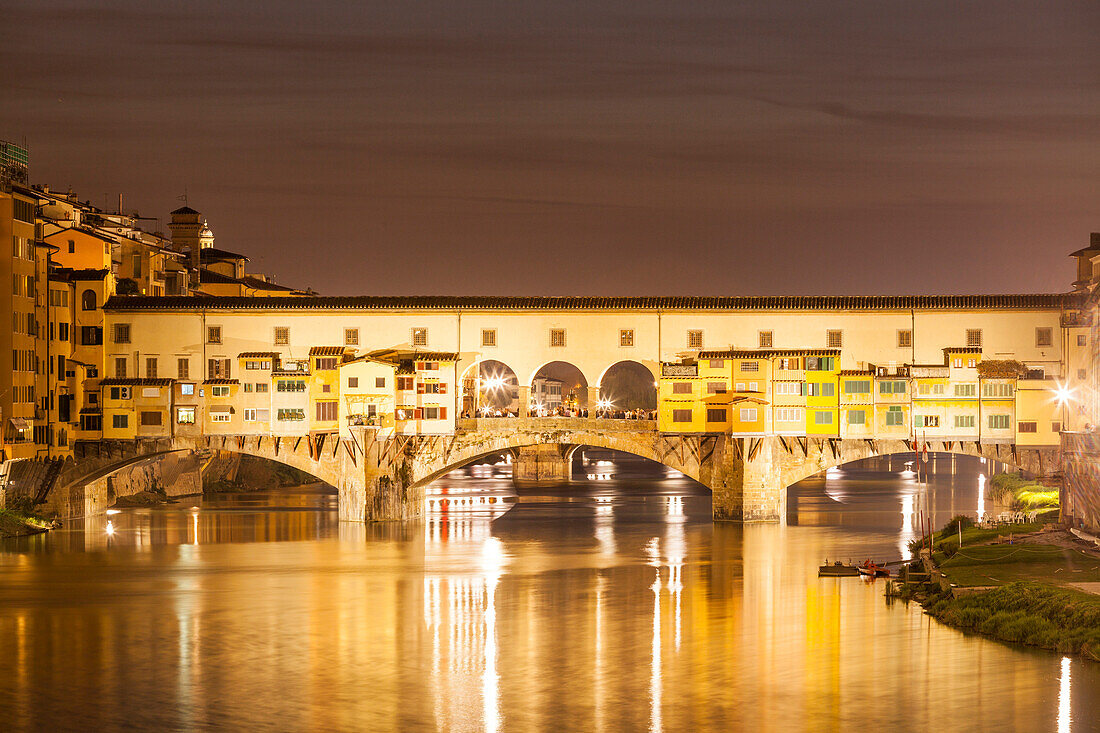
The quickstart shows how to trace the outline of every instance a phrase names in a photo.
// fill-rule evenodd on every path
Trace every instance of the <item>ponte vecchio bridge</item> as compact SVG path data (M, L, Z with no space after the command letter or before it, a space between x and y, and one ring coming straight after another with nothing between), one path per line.
M913 451L911 436L853 438L791 434L769 429L750 435L660 430L654 421L527 416L527 389L545 364L561 361L574 366L588 384L587 401L595 401L608 370L625 360L639 364L658 380L662 364L709 349L834 349L842 370L864 370L867 365L942 364L943 348L978 343L981 353L1022 362L1049 375L1064 377L1073 358L1071 332L1079 318L1074 294L1043 295L659 298L333 297L215 298L183 297L114 297L104 306L104 374L140 374L144 365L179 365L178 379L216 369L198 384L232 379L230 362L243 353L271 353L282 359L305 359L318 345L343 344L363 353L385 348L455 353L459 380L488 359L507 365L517 376L521 414L514 418L453 418L464 411L460 388L449 395L453 428L436 433L382 434L368 426L346 425L339 431L304 428L299 435L223 430L202 421L189 431L170 423L153 436L138 432L131 441L83 441L53 481L59 491L71 490L122 466L179 452L231 451L261 456L301 469L339 488L342 520L410 519L420 512L424 485L447 471L492 454L513 452L517 481L567 479L569 459L577 445L626 451L674 468L711 489L716 520L776 520L782 513L786 486L826 468L869 456ZM1025 447L1006 439L957 440L946 434L927 441L931 450L986 456L1040 473L1057 467L1057 447Z

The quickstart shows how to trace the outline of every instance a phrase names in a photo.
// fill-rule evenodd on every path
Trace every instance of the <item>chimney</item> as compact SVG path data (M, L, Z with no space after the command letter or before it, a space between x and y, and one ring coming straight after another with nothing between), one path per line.
M1100 248L1100 232L1092 232L1090 235L1090 247L1095 248Z

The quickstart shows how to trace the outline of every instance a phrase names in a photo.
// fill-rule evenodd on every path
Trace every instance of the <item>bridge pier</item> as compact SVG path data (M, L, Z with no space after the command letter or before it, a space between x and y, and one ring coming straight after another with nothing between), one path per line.
M361 429L356 429L357 444L363 447L361 453L351 449L340 451L338 490L338 513L340 521L371 522L418 520L422 515L424 500L424 489L413 485L414 463L417 457L412 441L401 445L392 440L368 440L369 433Z
M553 443L518 448L513 465L513 483L519 488L535 486L558 485L566 484L571 480L572 446Z

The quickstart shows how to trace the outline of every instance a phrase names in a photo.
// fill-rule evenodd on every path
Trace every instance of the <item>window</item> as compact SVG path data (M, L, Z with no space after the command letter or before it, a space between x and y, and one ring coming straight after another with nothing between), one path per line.
M305 419L305 411L301 408L279 408L277 411L277 420L282 421L300 421Z
M1045 368L1041 367L1027 366L1027 370L1025 378L1031 380L1040 380L1045 379Z
M828 330L826 336L826 346L829 348L841 348L843 344L843 336L841 330Z
M131 391L129 386L112 386L109 391L110 400L129 400L131 397Z
M741 422L756 422L758 418L758 412L757 408L741 408L739 412L739 418Z
M427 346L428 342L428 328L418 327L420 328L413 328L411 335L411 342L413 346Z
M253 383L243 383L243 392L248 393L252 393L254 388Z
M972 383L968 383L964 384L954 384L954 396L959 397L973 397L976 393L976 385Z
M620 329L620 347L634 347L634 331L631 329Z
M347 384L348 388L358 388L358 377L348 377Z
M355 346L359 344L359 330L356 328L344 328L344 345Z
M158 360L156 357L146 357L146 378L153 379L157 378Z
M1011 419L1010 415L988 415L988 425L990 429L1008 429L1011 425L1010 421ZM1024 432L1022 428L1020 432ZM1023 424L1021 423L1021 429Z
M423 361L425 362L416 362L416 369L419 371L439 371L439 362Z
M688 423L692 422L692 409L676 409L672 411L672 419L674 423Z
M803 420L802 409L797 407L793 408L788 407L786 408L776 408L776 420L780 422L800 422Z
M885 426L900 426L904 424L904 414L900 406L891 406L885 416Z
M58 341L69 341L69 329L70 325L66 322L58 323Z
M692 394L692 382L674 382L672 386L672 394Z
M968 369L969 368L975 368L977 364L977 360L974 358L969 358L967 362Z
M227 411L210 412L211 422L218 423L226 423L231 422L231 413Z
M1052 328L1048 327L1040 327L1035 329L1036 337L1036 347L1051 347L1053 342Z
M208 326L207 331L207 344L222 344L222 334L220 326Z
M158 426L162 425L162 413L159 411L142 411L140 414L140 424L143 426Z
M497 344L497 333L495 329L481 329L481 343L482 347L495 347Z
M773 348L773 332L769 330L767 331L758 331L758 340L759 348Z
M318 421L332 421L337 419L337 401L319 401L315 403L315 419Z
M707 394L725 394L727 391L727 387L725 382L707 382Z
M397 391L410 391L414 389L414 378L410 376L398 376L396 380L397 382Z
M1087 371L1084 369L1078 369L1076 373L1078 380L1085 380L1087 377Z
M981 348L983 345L982 329L966 329L966 346L969 348Z
M835 385L830 382L816 383L810 382L806 384L807 390L806 394L809 396L834 396L835 392Z
M134 278L140 278L142 275L142 258L140 254L132 254L132 269Z
M258 393L269 393L269 384L265 383L255 383L255 391Z
M912 348L912 331L907 329L897 331L897 348Z
M245 370L270 370L272 366L272 362L269 360L247 360L245 363Z
M833 371L835 364L835 357L807 357L805 367L806 371Z
M80 415L80 429L87 431L98 431L102 430L102 415L89 415Z
M230 378L231 359L208 359L208 379L226 378Z
M703 330L687 330L687 348L692 349L703 349Z
M1014 386L1010 383L994 382L996 383L986 383L982 385L982 393L984 397L1012 397L1014 392Z
M277 392L304 392L306 388L306 384L304 380L277 380Z
M251 408L246 408L244 411L244 418L245 422L265 422L269 420L269 409Z
M550 347L562 347L566 346L566 333L565 329L550 329Z
M1076 340L1077 346L1082 347L1087 345L1087 336L1083 335L1077 335Z
M327 357L325 358L319 358L315 360L316 369L322 371L329 371L337 369L337 359L334 357Z
M848 410L848 423L852 425L864 425L866 422L866 412L863 410Z
M274 332L273 343L276 345L285 345L289 344L289 327L275 327Z
M1023 433L1037 433L1037 422L1031 421L1024 421L1017 424L1018 432ZM990 417L991 424L993 416Z
M186 357L179 357L177 360L177 378L182 380L185 379L189 379L189 359Z
M870 380L846 380L844 388L845 393L850 394L869 394L871 390L871 384Z
M790 358L779 358L777 368L781 370L797 370L801 369L801 365L800 358L796 357Z
M708 408L706 412L706 418L707 422L715 423L724 422L726 421L727 412L725 408Z
M956 415L954 418L954 428L971 428L975 427L975 415Z
M829 411L817 410L814 414L814 421L816 425L833 425L833 414Z
M939 417L930 415L914 415L914 427L939 427Z
M126 429L128 426L128 415L124 414L114 414L112 417L112 427L115 429Z
M113 337L114 342L119 344L126 343L130 343L130 324L118 323L119 324L114 324Z
M127 369L127 361L125 357L115 357L115 378L125 378Z
M776 395L802 395L802 382L775 382L773 385L773 390Z
M376 377L375 382L375 388L386 388L386 377Z
M211 395L215 397L224 397L230 394L230 385L215 385L211 387Z
M194 395L194 391L195 385L191 383L180 384L180 391L181 395L188 395L186 396Z
M1051 430L1056 433L1061 432L1061 423L1057 421L1051 423Z
M740 364L740 370L743 372L759 372L759 362L755 361L742 361Z
M738 382L735 386L735 391L740 392L746 391L745 390L746 386L744 382Z
M719 369L724 367L724 359L709 359L708 362L708 367L714 369Z
M100 345L102 342L102 330L100 327L92 326L81 326L81 345Z

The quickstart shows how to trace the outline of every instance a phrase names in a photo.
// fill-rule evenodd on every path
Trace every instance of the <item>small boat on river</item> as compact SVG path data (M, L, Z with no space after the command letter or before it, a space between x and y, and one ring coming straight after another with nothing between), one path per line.
M861 565L857 566L857 571L861 576L873 578L880 577L889 577L890 571L885 567L877 565L869 560Z
M842 564L839 560L831 564L827 563L819 567L819 577L850 577L860 575L856 566Z

